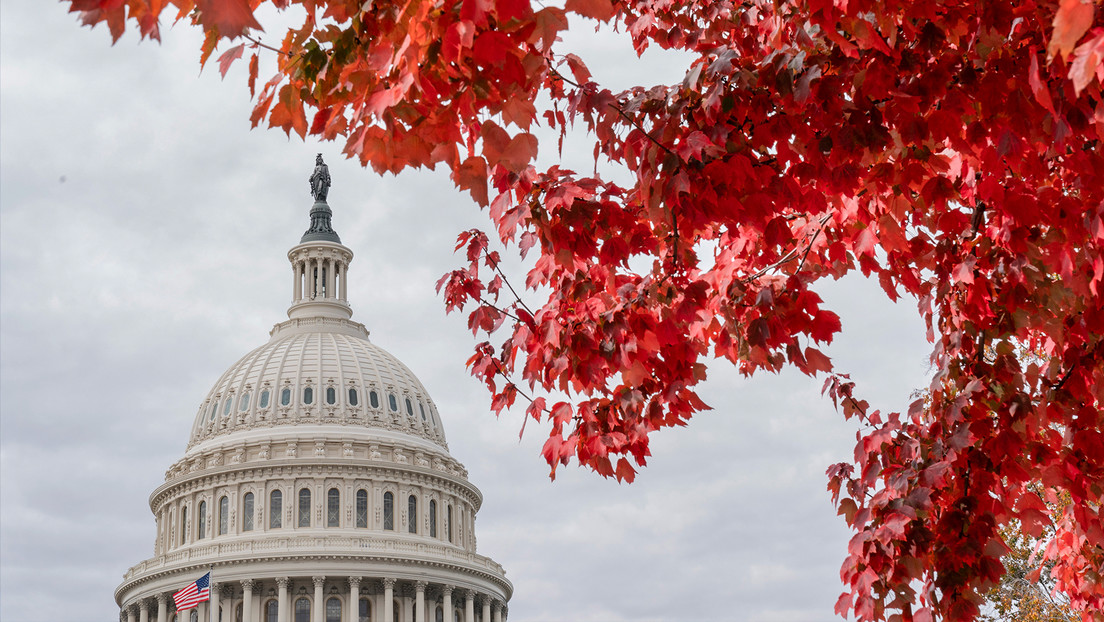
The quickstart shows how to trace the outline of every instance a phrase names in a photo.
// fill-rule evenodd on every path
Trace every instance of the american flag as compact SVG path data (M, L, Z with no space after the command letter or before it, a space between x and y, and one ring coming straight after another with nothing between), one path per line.
M173 597L177 611L183 611L195 607L198 603L208 600L210 595L210 572L209 572L183 589L175 593Z

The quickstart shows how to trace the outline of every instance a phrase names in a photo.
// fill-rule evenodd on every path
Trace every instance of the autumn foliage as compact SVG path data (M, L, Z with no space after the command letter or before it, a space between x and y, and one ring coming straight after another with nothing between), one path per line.
M444 165L457 186L490 211L495 235L472 231L459 238L468 263L439 282L449 310L467 309L472 330L493 340L478 344L469 366L488 386L496 413L517 403L551 430L543 452L553 470L574 458L601 474L630 482L648 455L648 435L708 408L694 392L711 357L724 357L748 375L790 367L825 379L825 391L846 417L862 420L853 459L829 469L829 490L854 534L840 575L847 586L835 610L860 620L970 620L1004 571L1001 527L1015 520L1030 534L1052 533L1038 557L1085 620L1104 620L1104 296L1104 21L1094 0L980 1L759 0L733 1L567 0L563 6L515 0L67 0L87 25L105 22L115 39L129 26L157 40L162 11L200 26L207 36L200 56L205 63L221 45L220 72L248 57L248 88L257 101L251 122L344 143L344 152L379 172ZM896 414L874 411L822 351L841 328L815 291L821 281L857 271L878 281L888 297L915 300L933 341L931 397ZM638 53L651 46L685 51L694 57L681 83L611 92L593 81L584 59L556 47L572 13L626 31ZM555 166L535 168L537 126L589 135L596 155L627 184ZM261 29L261 5L304 16L302 25L270 39ZM506 280L498 248L530 255L524 285ZM1071 500L1055 524L1046 509L1060 491ZM274 55L278 73L259 83L258 59ZM1022 361L1014 353L1022 346L1042 353L1042 360ZM544 143L541 154L554 162L557 145Z

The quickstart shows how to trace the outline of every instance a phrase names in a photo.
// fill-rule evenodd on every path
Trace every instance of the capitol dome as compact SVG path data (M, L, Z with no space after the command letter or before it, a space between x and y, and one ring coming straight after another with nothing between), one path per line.
M468 480L466 468L449 453L440 414L424 386L399 359L371 342L366 328L353 320L347 297L347 271L353 256L332 228L328 202L329 173L320 158L312 178L311 226L287 255L292 267L292 301L287 320L274 325L268 342L245 355L222 374L199 406L183 457L171 465L149 501L157 525L152 557L130 568L115 593L122 621L138 622L502 622L513 588L499 563L477 553L474 524L483 496ZM211 571L211 599L195 608L175 612L172 594Z

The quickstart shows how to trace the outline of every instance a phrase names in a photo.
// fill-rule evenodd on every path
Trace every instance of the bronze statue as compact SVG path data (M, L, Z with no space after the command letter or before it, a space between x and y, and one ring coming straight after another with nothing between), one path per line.
M309 182L311 187L311 193L316 202L325 202L327 198L329 188L331 183L331 179L328 170L328 166L324 163L321 152L316 156L316 165L313 172L309 178Z

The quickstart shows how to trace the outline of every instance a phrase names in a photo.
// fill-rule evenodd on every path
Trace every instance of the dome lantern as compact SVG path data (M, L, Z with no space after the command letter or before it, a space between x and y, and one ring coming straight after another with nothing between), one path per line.
M310 226L301 238L300 243L289 251L288 257L293 269L293 300L288 312L289 319L321 317L348 319L353 315L347 299L347 270L353 256L351 250L341 244L339 236L331 225L332 212L326 201L330 184L328 168L319 153L314 171L310 177L311 193L315 200L310 213Z

